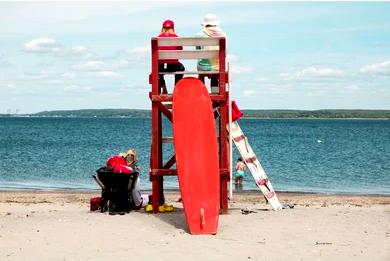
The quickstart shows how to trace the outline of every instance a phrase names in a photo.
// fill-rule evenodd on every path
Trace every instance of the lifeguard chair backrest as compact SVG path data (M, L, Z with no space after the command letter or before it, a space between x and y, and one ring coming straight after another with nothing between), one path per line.
M158 84L158 60L167 59L191 59L195 60L200 59L209 59L218 58L219 62L219 69L220 70L209 72L219 74L220 82L220 86L224 87L227 78L225 70L226 66L226 37L171 37L173 38L165 37L153 37L151 41L152 61L152 72L150 81L152 85L152 93L157 94ZM192 48L181 50L159 50L157 49L162 46L194 46ZM210 50L199 49L195 48L198 46L202 47L211 46L218 48L210 48ZM200 73L208 73L206 72L197 72ZM154 86L156 86L154 91Z
M217 47L215 48L203 49L185 50L158 50L158 60L165 59L210 59L219 58L220 51L219 53L220 40L224 40L224 37L217 37L213 38L209 37L193 37L189 38L185 37L178 37L172 38L162 37L157 39L157 46L191 46L198 47L196 46L205 47Z

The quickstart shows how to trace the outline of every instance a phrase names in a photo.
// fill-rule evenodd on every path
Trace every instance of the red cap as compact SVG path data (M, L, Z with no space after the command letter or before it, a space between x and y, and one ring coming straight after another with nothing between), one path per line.
M172 28L173 30L174 26L174 22L170 20L165 20L167 21L164 21L162 26L165 28Z

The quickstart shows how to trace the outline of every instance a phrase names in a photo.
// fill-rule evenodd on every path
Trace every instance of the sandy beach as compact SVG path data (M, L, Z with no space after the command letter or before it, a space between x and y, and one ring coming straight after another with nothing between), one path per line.
M290 260L372 260L384 261L390 259L390 196L338 195L291 193L278 193L281 203L295 204L294 208L275 212L266 204L259 192L234 193L228 214L220 215L218 235L193 236L188 233L182 205L177 201L180 197L177 192L170 192L166 194L167 201L175 206L175 211L170 213L150 214L143 211L133 211L123 216L89 211L89 199L93 196L98 196L100 192L45 192L23 191L2 191L0 195L0 260L146 260ZM244 215L242 209L249 210Z

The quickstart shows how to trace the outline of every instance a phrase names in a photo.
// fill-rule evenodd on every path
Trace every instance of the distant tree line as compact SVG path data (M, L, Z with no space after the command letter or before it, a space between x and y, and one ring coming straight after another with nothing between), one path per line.
M48 111L44 111L37 113L29 115L31 116L54 117L120 117L143 118L147 118L151 117L151 110L125 109L83 109L81 110L68 110Z
M244 117L255 118L390 118L390 110L346 110L337 109L333 110L278 110L243 110Z
M336 110L243 110L244 118L385 118L390 119L390 110L340 110L334 109ZM21 115L5 114L0 114L0 117L27 116L38 117L118 117L141 118L151 118L151 110L125 109L83 109L81 110L69 110L43 111L38 113Z

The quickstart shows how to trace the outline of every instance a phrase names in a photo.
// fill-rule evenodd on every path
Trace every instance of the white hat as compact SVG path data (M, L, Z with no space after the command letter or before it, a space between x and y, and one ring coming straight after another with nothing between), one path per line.
M205 15L204 20L202 23L203 26L211 25L212 26L218 26L220 22L217 18L215 14L210 13Z

